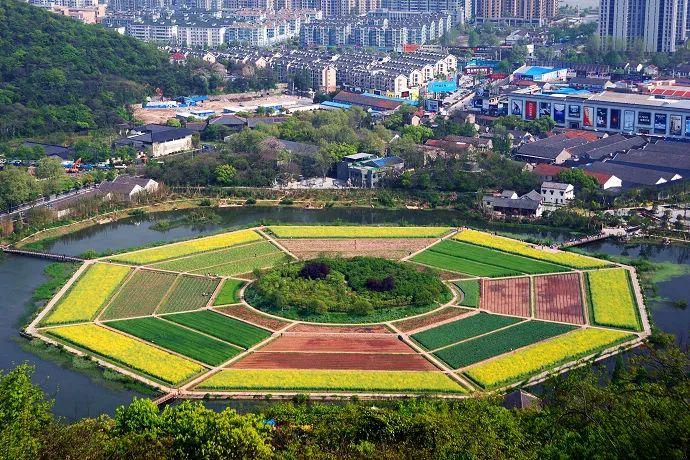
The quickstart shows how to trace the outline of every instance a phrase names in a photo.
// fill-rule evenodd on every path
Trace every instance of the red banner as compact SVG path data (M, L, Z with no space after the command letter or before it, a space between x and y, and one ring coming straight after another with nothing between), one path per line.
M537 103L534 101L526 101L525 106L525 118L531 120L532 120L536 119L537 111Z

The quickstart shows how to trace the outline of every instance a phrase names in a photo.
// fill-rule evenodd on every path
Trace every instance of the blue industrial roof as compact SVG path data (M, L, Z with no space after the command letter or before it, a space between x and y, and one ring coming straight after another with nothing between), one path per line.
M331 101L325 101L320 104L329 107L347 109L351 107L351 104L348 104Z
M580 90L568 87L564 87L550 92L553 94L576 95L589 94L591 94L591 92L587 90Z
M528 76L537 76L556 71L561 70L562 69L547 67L533 66L529 68L524 72L521 74Z
M386 100L394 101L403 103L416 106L419 104L418 101L414 101L410 99L402 98L398 98L381 95L367 92L366 92L361 95Z
M365 163L372 163L376 166L379 167L383 167L392 164L396 164L402 161L400 157L394 156L390 157L386 157L374 159L368 161Z
M432 81L427 84L427 91L435 93L440 93L453 92L457 90L457 83L454 79L450 81Z

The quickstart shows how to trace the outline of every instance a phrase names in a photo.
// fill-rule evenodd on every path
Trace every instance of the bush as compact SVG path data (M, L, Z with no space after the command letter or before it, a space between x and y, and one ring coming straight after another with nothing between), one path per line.
M330 267L327 263L323 262L309 262L304 265L300 271L300 276L303 278L315 280L316 279L325 279L330 272Z

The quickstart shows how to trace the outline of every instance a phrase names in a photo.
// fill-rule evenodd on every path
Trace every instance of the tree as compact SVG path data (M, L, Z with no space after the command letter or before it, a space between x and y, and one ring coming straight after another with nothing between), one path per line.
M36 169L36 177L43 179L59 179L65 177L65 170L60 160L48 157L44 157L38 161Z
M14 207L30 201L38 197L41 193L41 189L35 178L30 175L25 171L21 169L13 167L7 167L0 172L0 208L5 209L8 207Z
M216 167L215 172L216 176L216 180L219 184L227 186L233 184L237 176L237 172L236 168L231 165L227 164L223 164Z
M170 118L166 121L166 125L169 126L174 127L178 127L178 128L182 126L181 121L176 118Z
M595 178L588 175L581 169L574 168L560 171L557 175L557 178L559 182L572 184L575 188L576 193L592 192L599 189L599 185Z
M400 132L402 138L407 138L411 140L417 144L421 144L434 135L433 129L425 126L417 126L407 125L402 128Z

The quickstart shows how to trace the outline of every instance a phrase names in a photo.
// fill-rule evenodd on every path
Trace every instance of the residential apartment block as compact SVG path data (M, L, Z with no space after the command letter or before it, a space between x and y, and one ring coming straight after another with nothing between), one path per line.
M555 18L558 10L558 0L473 0L473 8L476 20L479 22L504 22L514 24L528 24L543 25Z

